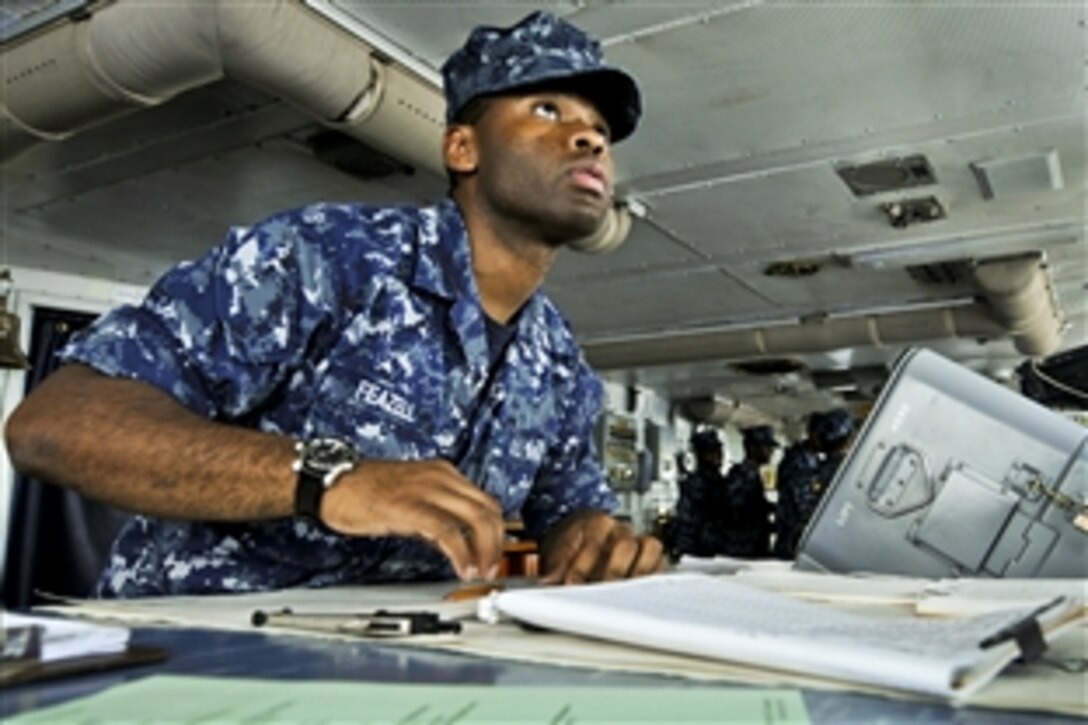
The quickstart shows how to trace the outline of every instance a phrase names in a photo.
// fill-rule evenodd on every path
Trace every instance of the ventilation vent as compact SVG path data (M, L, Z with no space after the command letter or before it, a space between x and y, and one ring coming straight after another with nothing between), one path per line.
M858 165L846 164L837 166L835 170L857 198L884 192L897 191L938 183L933 169L926 157L920 154L916 154Z
M969 268L968 263L964 261L952 261L927 264L911 265L906 268L907 273L919 284L927 286L940 286L957 285L968 280Z
M822 266L821 262L817 260L807 259L798 259L774 262L766 266L762 272L767 276L772 277L799 278L812 276L819 272Z

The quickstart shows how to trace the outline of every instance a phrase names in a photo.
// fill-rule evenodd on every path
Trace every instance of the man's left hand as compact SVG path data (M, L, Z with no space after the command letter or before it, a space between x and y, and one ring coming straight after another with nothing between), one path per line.
M663 544L652 536L638 536L630 526L600 511L581 511L569 515L552 529L541 544L543 571L542 584L575 584L593 581L603 581L635 577L661 571L666 567Z

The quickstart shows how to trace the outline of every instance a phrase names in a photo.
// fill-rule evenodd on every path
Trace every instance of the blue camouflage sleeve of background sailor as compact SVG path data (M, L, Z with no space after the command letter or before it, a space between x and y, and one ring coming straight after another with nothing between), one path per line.
M593 509L611 513L618 507L618 500L606 481L593 441L593 429L602 409L603 389L601 382L583 361L579 362L570 386L556 391L556 400L562 408L561 423L554 442L547 452L536 481L522 510L523 520L530 537L541 538L566 515L579 510Z
M252 227L232 230L226 241L195 262L181 263L165 274L151 289L141 306L121 306L97 321L60 354L63 360L86 363L111 376L139 379L157 386L191 409L209 416L238 416L258 405L291 369L305 351L311 332L335 310L336 265L323 262L319 246L308 243L307 232L322 231L325 211L320 205L278 215Z
M705 512L706 488L704 480L698 472L691 472L681 482L681 494L676 507L674 550L678 554L703 555L701 543L703 522L703 516Z

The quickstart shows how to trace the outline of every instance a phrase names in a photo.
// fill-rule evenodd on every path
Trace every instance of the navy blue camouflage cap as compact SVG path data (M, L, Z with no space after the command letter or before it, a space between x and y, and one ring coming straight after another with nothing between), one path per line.
M773 428L767 425L746 427L741 431L744 443L747 445L751 445L767 447L777 447L779 444L775 438Z
M814 413L810 419L809 427L811 436L829 444L834 444L843 441L854 432L854 423L848 411L841 408L837 408L819 413Z
M717 431L713 429L704 429L694 433L691 437L690 442L692 449L697 452L714 451L722 451L723 445Z
M509 28L479 26L473 30L464 46L451 55L442 68L447 107L447 123L452 123L463 107L474 98L501 94L517 90L552 89L574 92L593 103L609 125L613 143L622 140L633 132L641 115L641 96L635 80L623 70L605 64L599 42L571 24L545 11L536 11Z

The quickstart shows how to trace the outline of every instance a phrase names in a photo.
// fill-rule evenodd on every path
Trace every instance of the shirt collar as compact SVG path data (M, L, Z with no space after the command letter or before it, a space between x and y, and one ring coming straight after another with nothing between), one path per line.
M453 199L447 198L433 206L420 209L420 223L418 227L415 266L412 278L412 286L451 302L449 323L456 332L470 365L479 371L486 371L489 362L484 311L473 271L471 251L467 230L459 208ZM536 290L526 303L518 318L518 336L529 334L536 338L544 324L544 298L541 290Z
M481 318L483 314L479 292L473 272L471 247L461 211L453 199L447 197L437 204L420 210L421 222L418 232L418 250L412 285L448 300L470 300L480 307ZM542 293L537 289L526 303L519 316L519 329L528 320L534 319L542 313Z
M468 297L479 301L479 295L472 269L471 251L466 228L458 206L452 199L447 198L436 205L420 209L421 222L417 234L417 256L412 282L413 286L449 300Z

